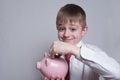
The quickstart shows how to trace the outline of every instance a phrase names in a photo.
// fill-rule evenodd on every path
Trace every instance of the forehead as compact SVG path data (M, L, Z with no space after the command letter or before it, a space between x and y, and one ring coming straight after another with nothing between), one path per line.
M78 18L72 17L65 17L67 18L62 18L58 19L57 25L59 26L60 25L68 24L73 25L80 24L80 20Z
M57 26L57 29L62 28L82 28L81 24L78 22L76 22L72 21L74 22L67 21L69 22L59 24L59 26Z

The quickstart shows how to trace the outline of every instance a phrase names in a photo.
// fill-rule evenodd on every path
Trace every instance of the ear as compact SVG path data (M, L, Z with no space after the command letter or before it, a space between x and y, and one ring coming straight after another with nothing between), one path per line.
M82 31L82 36L85 36L88 30L88 27L86 25L85 27Z

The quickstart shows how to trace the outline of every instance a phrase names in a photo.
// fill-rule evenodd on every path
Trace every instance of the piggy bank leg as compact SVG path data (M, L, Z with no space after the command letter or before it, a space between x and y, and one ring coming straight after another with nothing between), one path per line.
M62 80L65 80L64 76L63 78L62 76Z
M44 77L44 80L50 80L46 77Z

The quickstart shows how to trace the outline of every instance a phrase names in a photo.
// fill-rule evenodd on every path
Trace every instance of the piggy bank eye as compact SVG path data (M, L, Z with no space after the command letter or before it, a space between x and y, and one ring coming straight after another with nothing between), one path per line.
M47 58L45 61L46 68L48 66L47 63Z

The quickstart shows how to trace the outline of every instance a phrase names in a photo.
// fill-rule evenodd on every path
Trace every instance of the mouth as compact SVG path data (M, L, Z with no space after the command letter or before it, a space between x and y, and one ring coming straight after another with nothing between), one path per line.
M74 39L63 39L63 42L70 42Z

